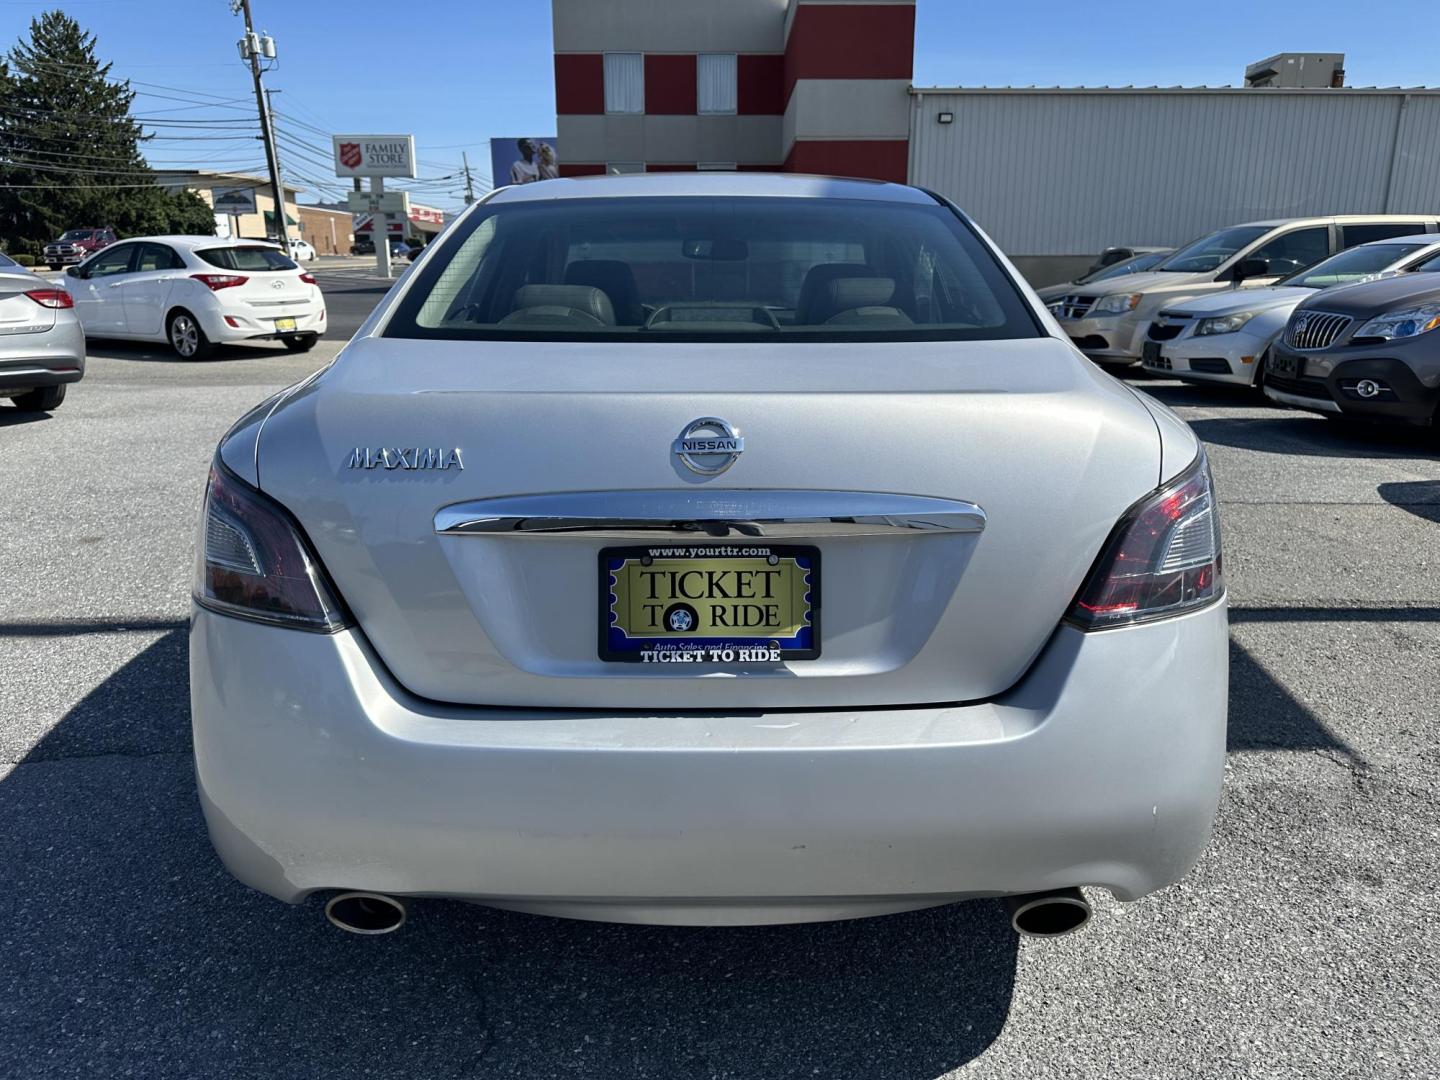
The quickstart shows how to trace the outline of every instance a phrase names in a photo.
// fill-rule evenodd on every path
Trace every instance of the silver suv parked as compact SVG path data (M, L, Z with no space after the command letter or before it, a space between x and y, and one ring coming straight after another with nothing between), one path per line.
M1437 230L1437 214L1425 215L1354 215L1260 221L1223 228L1180 248L1151 272L1125 276L1049 301L1048 306L1072 341L1095 361L1126 365L1140 362L1148 325L1161 309L1189 297L1245 285L1269 285L1279 277L1304 268L1333 253L1359 244L1389 237Z

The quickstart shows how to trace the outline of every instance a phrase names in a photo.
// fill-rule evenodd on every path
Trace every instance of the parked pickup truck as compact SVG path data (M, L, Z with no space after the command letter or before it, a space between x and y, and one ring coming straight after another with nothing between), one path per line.
M113 228L78 228L68 230L58 239L45 246L42 260L54 271L67 265L78 264L90 255L115 242L117 238Z

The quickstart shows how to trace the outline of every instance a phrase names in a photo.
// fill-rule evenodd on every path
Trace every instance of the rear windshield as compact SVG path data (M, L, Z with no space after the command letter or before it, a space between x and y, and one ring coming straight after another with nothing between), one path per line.
M406 293L384 332L389 337L470 339L785 340L973 340L1040 336L1040 331L1015 285L969 226L945 206L839 199L675 196L542 201L482 206L458 223Z
M277 249L259 246L233 247L210 248L198 250L196 254L207 263L223 269L241 271L280 271L297 269L297 265Z
M1357 247L1338 253L1314 265L1279 280L1276 285L1298 286L1319 289L1366 280L1388 269L1408 256L1430 245L1422 241L1405 244L1388 243Z
M1193 242L1179 249L1156 268L1162 271L1191 272L1206 272L1216 269L1239 251L1270 230L1270 226L1251 225L1232 227L1218 231Z

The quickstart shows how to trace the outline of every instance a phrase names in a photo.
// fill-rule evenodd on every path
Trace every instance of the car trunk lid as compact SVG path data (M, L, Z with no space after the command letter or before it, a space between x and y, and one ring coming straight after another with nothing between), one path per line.
M426 698L465 704L636 709L804 708L975 700L1002 692L1022 674L1059 623L1116 519L1159 480L1159 439L1153 420L1128 389L1096 371L1059 340L781 345L459 342L361 339L324 375L293 396L268 421L260 439L259 483L299 518L370 643L400 684ZM600 505L615 491L613 518L628 518L637 499L678 523L707 517L731 495L737 506L794 498L844 515L860 495L970 502L984 511L983 530L901 528L843 533L792 527L777 543L818 549L822 605L817 658L775 664L616 664L600 658L601 549L650 543L649 537L516 531L443 534L446 509L550 495L562 506ZM732 468L714 477L693 472L671 451L683 428L708 416L738 427L745 448ZM712 545L718 537L702 528L693 539ZM726 542L760 539L731 531ZM670 534L655 546L686 543Z

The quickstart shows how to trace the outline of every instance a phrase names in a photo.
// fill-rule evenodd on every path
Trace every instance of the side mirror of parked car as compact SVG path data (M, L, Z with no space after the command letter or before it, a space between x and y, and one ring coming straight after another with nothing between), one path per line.
M78 265L71 265L66 268L66 275L77 279L82 278L85 276Z
M1235 267L1232 273L1233 280L1237 283L1250 278L1267 276L1270 271L1269 260L1262 258L1247 258L1240 261Z

